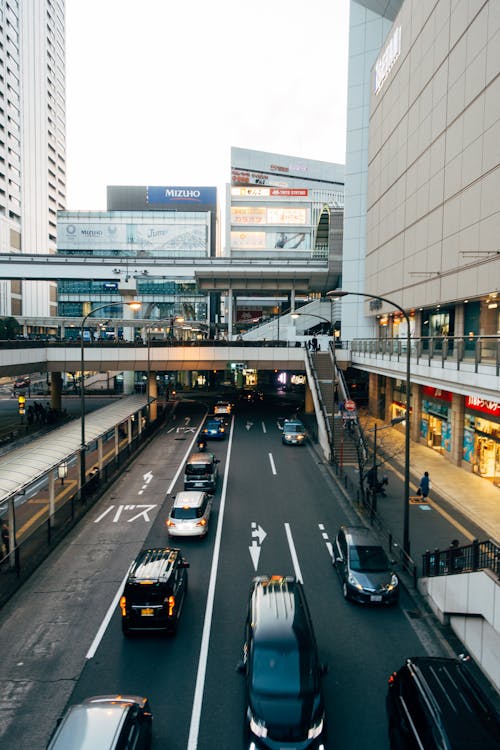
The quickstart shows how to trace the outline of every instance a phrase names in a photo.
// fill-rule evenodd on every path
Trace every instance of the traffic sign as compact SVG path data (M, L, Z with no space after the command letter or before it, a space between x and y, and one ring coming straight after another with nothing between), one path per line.
M355 411L356 409L356 405L354 401L352 400L346 400L344 406L346 411Z

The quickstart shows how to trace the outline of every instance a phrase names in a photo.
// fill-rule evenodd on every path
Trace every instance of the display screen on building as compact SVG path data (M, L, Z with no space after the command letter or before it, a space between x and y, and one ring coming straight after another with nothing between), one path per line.
M121 252L133 250L151 251L156 254L160 251L180 250L202 250L207 253L208 243L208 234L206 222L201 223L183 223L175 224L146 222L142 223L109 223L75 222L58 224L58 250L75 250L104 249Z
M308 217L308 209L297 207L276 207L242 206L231 206L231 224L236 225L265 224L300 225L306 225Z
M231 196L236 197L304 197L308 196L308 190L306 189L285 188L277 187L254 187L231 187Z
M231 231L231 245L232 249L239 250L255 249L259 250L282 249L288 249L310 250L310 235L304 232L275 232L251 231L245 232Z

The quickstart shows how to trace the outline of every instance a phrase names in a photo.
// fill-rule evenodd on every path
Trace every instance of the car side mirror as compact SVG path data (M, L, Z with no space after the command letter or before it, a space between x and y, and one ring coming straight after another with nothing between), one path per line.
M221 463L220 462L220 459L214 459L214 463L217 464Z
M343 563L343 558L340 556L336 556L334 561L336 562L334 563Z
M188 561L184 560L183 559L182 566L184 568L188 568L190 567L190 563Z

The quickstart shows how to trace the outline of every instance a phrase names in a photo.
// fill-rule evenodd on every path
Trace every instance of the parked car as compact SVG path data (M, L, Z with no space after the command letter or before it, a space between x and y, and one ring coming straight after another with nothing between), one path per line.
M146 630L165 631L171 633L176 633L187 590L187 569L189 564L182 555L180 549L166 547L145 549L137 557L130 567L119 604L122 617L122 630L125 636L133 631Z
M167 520L166 525L169 536L191 536L204 537L208 532L208 526L212 504L211 496L207 492L194 490L177 492Z
M148 698L134 695L103 695L86 698L82 703L71 706L59 723L48 745L47 750L119 750L126 748L134 748L134 750L150 750L152 737L152 716Z
M389 560L377 536L373 531L363 526L340 526L334 544L334 554L333 563L341 581L344 598L354 600L360 603L372 603L393 604L397 602L399 597L399 580L392 566L394 562Z
M500 715L474 677L466 659L427 657L409 657L398 671L389 676L386 702L390 744L391 750L470 750L474 748L482 750L498 750L500 746Z

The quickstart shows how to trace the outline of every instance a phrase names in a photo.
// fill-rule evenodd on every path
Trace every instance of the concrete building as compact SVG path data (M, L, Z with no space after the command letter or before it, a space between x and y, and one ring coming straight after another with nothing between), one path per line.
M65 207L66 182L65 171L65 0L40 0L36 3L25 0L13 0L0 6L0 127L2 134L0 142L0 248L2 252L38 254L56 252L57 211ZM0 315L55 315L57 307L57 291L54 282L32 281L0 281Z
M243 333L248 326L295 308L296 298L303 300L319 295L340 278L342 247L342 226L344 199L344 166L336 164L290 156L233 147L231 151L231 183L227 186L226 237L226 254L232 260L253 264L282 259L290 268L292 275L294 265L315 261L324 263L328 271L321 288L306 289L298 283L285 290L276 286L265 293L262 287L253 290L232 288L231 293L225 297L226 315L230 315L237 331Z
M500 399L492 386L499 355L500 313L499 195L500 181L500 15L495 0L476 3L454 3L446 0L429 3L351 1L346 200L342 288L368 296L345 298L342 303L342 339L384 341L388 351L406 341L406 320L393 306L369 295L388 298L408 313L414 349L429 357L430 365L424 373L412 368L412 437L448 459L500 486ZM371 374L370 405L372 412L384 419L399 415L405 400L404 383L397 368L369 368ZM456 372L466 355L477 362L473 392L463 372Z

